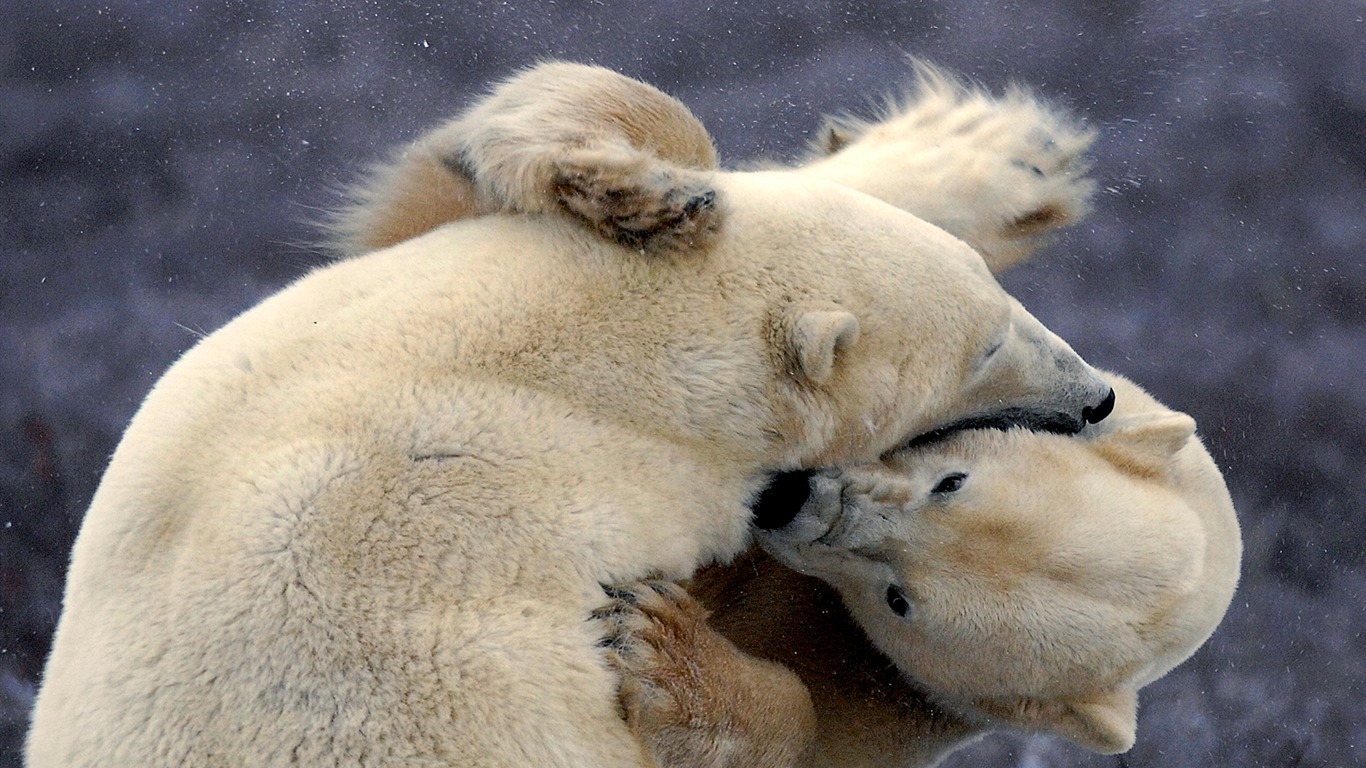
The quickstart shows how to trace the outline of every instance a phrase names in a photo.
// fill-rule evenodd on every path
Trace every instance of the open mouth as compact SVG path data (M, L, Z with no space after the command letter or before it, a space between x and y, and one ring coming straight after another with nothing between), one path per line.
M1054 434L1069 435L1077 434L1089 424L1101 420L1087 413L1080 416L1059 412L1042 412L1023 409L1006 409L996 412L968 416L917 436L887 452L883 457L902 450L924 446L943 440L962 431L991 429L1003 431L1015 429Z

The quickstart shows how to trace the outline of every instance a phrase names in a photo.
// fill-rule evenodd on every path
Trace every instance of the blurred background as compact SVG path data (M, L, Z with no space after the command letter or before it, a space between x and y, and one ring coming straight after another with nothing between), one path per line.
M199 337L323 260L310 225L367 163L458 109L492 80L545 57L599 63L655 84L685 101L711 130L727 163L798 159L825 113L869 110L910 81L907 53L927 58L996 89L1016 80L1074 109L1098 130L1095 173L1102 189L1094 216L1003 281L1029 308L1094 364L1125 373L1197 420L1241 511L1247 546L1244 582L1225 623L1199 655L1142 693L1138 746L1126 756L1100 757L1045 736L994 735L951 759L952 766L1342 766L1366 764L1366 465L1366 1L1183 0L988 2L973 0L818 0L796 5L739 0L475 2L311 0L192 3L5 0L0 28L0 765L14 765L59 605L68 550L108 457L138 404L163 370Z

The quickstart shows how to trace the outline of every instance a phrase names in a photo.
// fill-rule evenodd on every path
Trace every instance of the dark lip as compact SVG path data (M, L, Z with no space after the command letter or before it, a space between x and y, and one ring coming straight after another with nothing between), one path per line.
M1002 431L1017 429L1053 434L1072 435L1079 433L1086 425L1084 420L1062 412L1042 412L1023 409L1007 409L1001 411L965 417L912 438L891 451L883 454L883 459L898 451L920 447L941 441L963 431L992 429Z

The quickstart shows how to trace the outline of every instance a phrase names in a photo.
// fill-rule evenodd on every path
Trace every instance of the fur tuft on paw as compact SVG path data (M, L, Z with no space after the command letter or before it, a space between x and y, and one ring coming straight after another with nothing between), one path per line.
M557 164L552 187L561 207L608 239L650 253L704 249L718 230L722 220L716 192L709 184L707 174L678 168L636 150L579 150Z
M1091 165L1085 155L1096 135L1060 107L1047 103L1020 86L1011 86L1001 97L957 79L924 62L915 62L916 83L903 97L890 99L881 116L871 121L847 116L828 119L814 144L814 158L799 171L842 183L921 216L969 243L982 254L993 271L999 271L1029 257L1053 231L1076 223L1089 213L1096 184L1087 174Z

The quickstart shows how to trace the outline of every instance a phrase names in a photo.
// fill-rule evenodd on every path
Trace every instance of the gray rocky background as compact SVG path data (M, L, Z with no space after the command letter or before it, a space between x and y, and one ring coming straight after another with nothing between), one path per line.
M1248 545L1243 586L1223 627L1195 659L1144 691L1138 745L1125 757L1100 757L1045 737L993 736L951 760L953 766L1345 766L1366 764L1366 615L1366 465L1366 3L1359 0L1238 0L977 2L973 0L768 3L737 0L479 2L268 0L196 3L5 0L0 19L0 765L13 765L58 607L63 568L85 506L122 429L159 373L189 344L322 259L309 225L365 163L457 109L492 79L541 58L593 61L653 82L686 101L713 132L728 162L797 158L825 112L862 111L908 81L905 54L921 55L996 88L1015 79L1073 107L1100 131L1095 172L1103 189L1095 216L1004 281L1031 309L1095 364L1127 373L1196 419L1240 506Z

